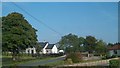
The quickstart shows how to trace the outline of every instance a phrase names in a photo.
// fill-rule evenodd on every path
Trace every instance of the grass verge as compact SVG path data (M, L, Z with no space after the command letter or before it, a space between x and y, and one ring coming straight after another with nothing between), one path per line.
M2 62L2 66L15 66L21 64L32 62L42 61L49 60L54 58L58 58L56 57L44 57L40 58L32 57L20 57L23 58L19 61L14 61L12 60L12 56L6 56L2 57L3 61Z
M60 61L52 62L44 65L47 66L55 66L64 65L65 64L64 60L58 60Z

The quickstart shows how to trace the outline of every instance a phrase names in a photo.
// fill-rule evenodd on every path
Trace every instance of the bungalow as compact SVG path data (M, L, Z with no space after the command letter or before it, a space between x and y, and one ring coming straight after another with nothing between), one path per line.
M110 57L116 55L116 56L120 56L120 45L116 44L118 45L115 45L111 47L108 48Z
M54 44L50 44L44 49L46 49L46 53L49 54L57 54L58 52L57 46Z
M42 49L41 48L41 52L38 53L42 54L51 54L58 53L58 49L56 45L54 44L50 44L47 42L39 42L38 44L40 45ZM36 54L36 48L35 47L31 48L30 47L26 49L26 53L32 54Z

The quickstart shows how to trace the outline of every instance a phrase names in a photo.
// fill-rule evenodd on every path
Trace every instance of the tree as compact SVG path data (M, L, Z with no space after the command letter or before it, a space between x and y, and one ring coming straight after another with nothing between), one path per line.
M108 43L108 46L112 47L114 44L110 43Z
M79 39L79 43L80 47L79 50L81 51L85 51L84 45L85 41L86 40L82 37L77 38Z
M115 45L120 45L119 41L118 43L117 41L116 43L113 44Z
M91 36L86 36L85 43L84 44L85 50L89 52L89 53L93 53L94 50L95 52L95 45L97 41L97 39L95 37Z
M22 14L16 12L12 12L14 13L11 13L4 17L2 17L2 45L3 51L9 51L13 53L13 57L17 55L16 54L20 53L19 52L19 50L23 50L27 47L28 47L32 46L36 44L37 38L36 32L37 30L32 27L28 22L27 19L26 21Z
M79 37L79 42L80 46L82 44L84 44L85 40L83 37Z
M41 50L42 49L40 44L38 42L35 46L37 55L37 58L40 54Z
M99 40L96 44L95 48L95 52L99 55L101 55L101 56L106 54L107 50L106 46L108 45L102 40Z
M59 42L59 43L61 46L61 47L65 48L66 52L74 52L79 50L79 41L78 36L70 33L70 34L63 36Z

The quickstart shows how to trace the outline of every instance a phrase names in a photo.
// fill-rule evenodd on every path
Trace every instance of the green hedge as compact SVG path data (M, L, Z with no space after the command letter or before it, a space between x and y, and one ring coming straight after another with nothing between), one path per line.
M120 60L110 60L109 63L110 68L120 68Z

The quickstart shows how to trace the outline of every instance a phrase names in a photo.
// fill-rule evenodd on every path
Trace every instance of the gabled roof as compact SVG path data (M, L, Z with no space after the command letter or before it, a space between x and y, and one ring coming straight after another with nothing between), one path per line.
M115 45L111 47L108 47L108 50L120 50L120 45Z
M48 42L40 42L38 44L42 47L40 48L44 48Z
M52 49L55 44L47 44L49 45L45 48L48 49Z

